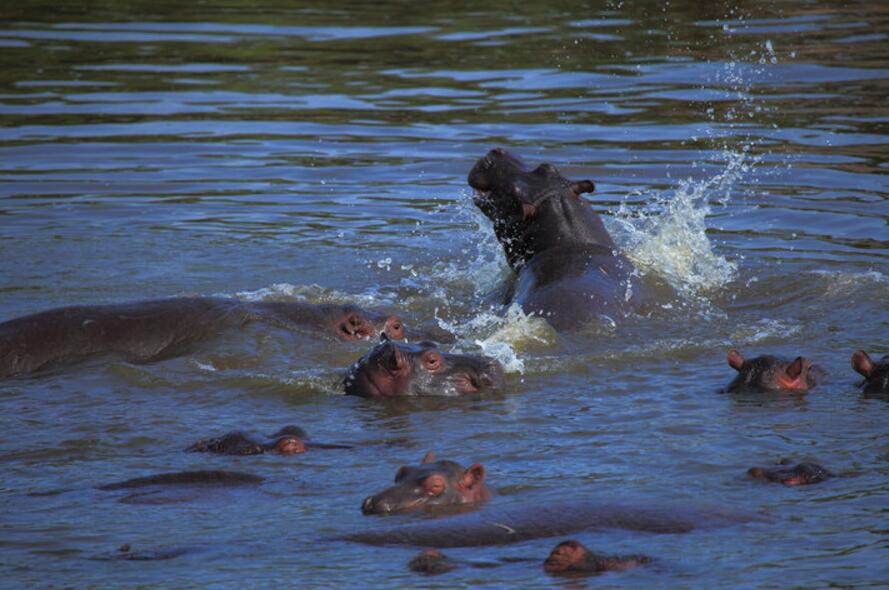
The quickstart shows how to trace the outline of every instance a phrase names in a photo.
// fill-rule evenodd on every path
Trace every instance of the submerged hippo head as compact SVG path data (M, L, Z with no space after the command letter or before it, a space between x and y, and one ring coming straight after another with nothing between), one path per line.
M494 148L477 161L468 176L468 183L476 192L473 203L492 221L497 239L503 246L510 266L517 269L545 242L556 239L589 241L604 246L614 245L604 228L598 222L590 223L591 211L586 207L579 209L579 195L595 191L595 184L589 180L574 182L563 176L553 165L545 163L530 171L518 158L501 148ZM547 215L538 215L546 203ZM571 217L581 217L581 224Z
M788 486L810 485L818 483L832 477L832 473L823 467L815 463L804 462L792 467L784 467L788 462L782 462L782 466L773 468L752 467L748 471L748 475L756 479L760 479L765 481L778 482Z
M503 379L502 365L494 359L482 356L440 353L435 343L427 342L408 344L385 341L376 346L350 367L344 382L346 394L367 397L382 398L412 396L456 396L464 394L484 392L499 387Z
M456 462L444 460L436 461L434 455L429 451L418 467L401 466L395 477L395 485L373 496L367 497L362 504L362 511L365 515L374 514L392 514L421 509L436 509L477 505L490 499L491 494L484 482L486 468L477 463L465 469Z
M375 340L384 335L391 340L400 340L405 338L405 332L402 320L397 316L368 311L355 306L347 305L343 306L332 306L329 311L329 315L333 332L336 338L346 341L363 340Z
M768 355L760 356L746 361L738 350L731 349L727 356L728 364L739 373L727 387L725 391L789 391L804 392L816 385L812 362L808 358L800 356L792 361Z
M592 552L577 540L568 540L560 543L554 548L544 562L544 570L550 574L588 573L592 574L610 571L620 571L651 562L651 558L642 555L614 556L599 555Z
M884 355L878 362L873 362L867 353L862 350L854 352L851 359L853 369L865 378L859 385L864 393L876 393L889 394L889 355Z

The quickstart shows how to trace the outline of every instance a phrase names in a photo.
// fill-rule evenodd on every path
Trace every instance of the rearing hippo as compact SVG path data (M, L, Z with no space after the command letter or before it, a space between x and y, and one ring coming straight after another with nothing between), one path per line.
M404 338L404 327L400 318L366 310L351 305L313 304L298 302L249 302L213 297L194 297L142 301L124 304L64 307L26 316L0 323L0 378L33 373L44 369L71 364L104 355L118 355L132 362L149 362L186 354L195 344L209 340L226 330L236 329L252 322L260 322L290 329L309 329L339 340L376 339L382 334L394 339Z
M344 381L345 394L364 397L383 398L414 396L456 396L473 393L481 393L501 387L503 380L503 369L499 362L492 358L482 356L441 353L435 343L405 344L384 340L350 367Z
M587 180L572 182L550 164L542 164L530 172L519 159L501 148L495 148L478 161L469 173L468 184L477 191L473 202L493 223L495 235L503 247L509 265L517 274L517 281L511 294L504 303L518 302L526 313L543 316L559 331L575 329L605 316L614 319L629 313L646 311L649 304L647 289L637 277L632 264L618 252L600 217L579 196L594 191L594 182Z

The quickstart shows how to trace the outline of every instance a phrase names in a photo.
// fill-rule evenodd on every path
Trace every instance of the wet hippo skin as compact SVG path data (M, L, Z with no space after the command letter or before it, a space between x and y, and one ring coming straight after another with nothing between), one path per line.
M543 316L556 330L569 331L606 317L615 319L630 313L647 312L651 303L650 291L638 278L632 264L618 252L600 217L579 196L594 190L593 181L571 182L549 163L529 171L519 159L501 148L495 148L478 161L469 173L468 182L477 192L473 202L493 223L495 235L502 246L510 267L517 273L516 282L503 303L519 302L525 313Z
M378 339L381 333L395 339L404 338L404 327L400 318L347 305L313 304L298 302L245 302L224 298L196 297L144 301L114 305L77 306L54 309L0 323L0 378L33 373L45 369L68 365L103 355L118 355L132 362L150 362L185 354L197 344L211 339L226 330L239 328L251 322L262 322L290 329L310 330L338 340Z
M302 454L309 448L332 449L349 449L354 447L350 445L311 442L307 442L308 436L304 430L296 426L289 425L266 437L261 437L240 431L233 431L220 436L207 439L202 439L185 449L186 452L204 452L229 455L252 455L268 453L287 455Z
M749 476L759 480L781 483L786 486L809 485L819 483L833 476L831 472L816 463L804 462L792 467L788 466L790 462L785 460L773 468L753 467L748 470Z
M863 392L867 394L889 394L889 355L885 355L878 361L874 362L865 351L860 350L853 353L851 360L853 369L865 378L859 385Z
M555 547L544 562L543 566L545 571L552 574L598 574L610 571L621 571L652 562L651 558L641 555L611 556L594 553L575 539L562 542Z
M376 545L407 545L439 548L481 546L505 544L546 537L568 535L583 531L614 528L662 534L683 533L699 528L731 525L761 519L753 515L735 514L722 511L688 509L676 506L650 507L622 505L592 500L552 501L504 506L488 506L477 512L453 516L443 519L350 533L336 539Z
M478 463L466 468L455 462L446 460L436 461L434 456L430 451L424 457L419 466L401 466L395 477L395 485L377 494L367 497L362 504L362 513L367 514L392 514L418 510L434 510L438 509L476 507L489 500L492 494L485 483L485 468Z
M503 368L494 358L475 355L451 354L439 352L436 343L428 342L409 344L384 341L376 346L350 367L344 380L344 388L347 395L375 398L390 398L412 396L455 396L492 391L501 387L503 380Z
M737 350L733 349L728 352L727 363L739 373L724 391L729 392L785 391L804 392L815 386L816 381L812 363L807 357L799 356L792 360L769 355L763 355L747 360Z

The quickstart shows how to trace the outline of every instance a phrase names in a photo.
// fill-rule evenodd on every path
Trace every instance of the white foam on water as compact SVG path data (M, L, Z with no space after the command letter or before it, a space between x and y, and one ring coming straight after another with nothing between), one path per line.
M351 304L363 306L379 305L383 303L392 303L377 290L370 290L360 294L350 294L322 287L316 284L306 285L294 285L287 283L276 283L270 286L252 291L243 291L235 293L234 297L247 301L265 301L287 299L318 304L322 303Z
M755 344L774 339L781 341L798 336L802 333L803 326L798 323L795 323L779 320L764 318L743 327L733 332L726 344L739 345Z
M737 264L718 254L707 234L706 219L711 210L710 200L724 204L729 200L731 190L741 177L747 175L752 165L746 150L736 153L728 153L725 169L712 178L701 180L685 179L673 190L655 193L643 191L631 196L642 198L649 203L640 210L622 204L613 219L606 221L610 231L625 253L638 267L662 276L685 300L706 299L707 293L725 286L737 277Z
M496 358L503 365L506 372L523 373L526 365L518 353L530 346L550 345L557 341L557 336L548 323L539 317L526 315L518 304L513 304L507 308L503 315L499 315L489 310L483 311L468 319L451 320L435 316L440 327L456 335L459 340L452 351L480 353Z

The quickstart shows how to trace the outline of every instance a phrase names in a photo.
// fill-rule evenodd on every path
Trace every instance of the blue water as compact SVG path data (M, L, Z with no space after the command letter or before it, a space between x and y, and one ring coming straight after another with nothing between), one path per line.
M830 2L662 3L417 5L385 1L317 7L311 3L133 4L28 3L2 9L0 30L0 320L59 306L198 294L264 299L348 302L394 311L450 349L495 354L508 368L506 392L490 398L383 404L341 396L342 371L368 348L255 328L180 358L144 366L105 359L50 375L1 383L0 587L297 587L301 588L498 587L886 587L889 540L889 400L861 396L848 360L855 349L889 354L889 13L882 5ZM400 465L416 463L427 450L464 463L483 462L498 503L539 501L552 496L715 507L768 514L767 522L674 535L589 530L576 537L599 552L651 554L656 565L579 582L563 582L544 573L540 563L561 538L445 552L465 565L441 577L421 577L405 567L417 549L365 547L324 537L416 519L362 517L360 500L388 485ZM569 176L597 181L589 201L637 266L676 292L649 316L560 337L537 319L490 309L485 295L510 275L490 226L472 206L465 176L476 159L498 144L534 163L549 160ZM175 505L131 505L95 486L151 473L211 468L247 471L267 478L259 489L212 494ZM807 395L736 395L717 393L734 376L724 357L730 347L755 354L808 355L828 377ZM236 428L265 433L298 423L316 440L356 444L353 450L319 450L297 457L210 457L182 452L191 442ZM816 487L794 489L749 480L745 470L784 458L818 461L838 476ZM142 550L185 548L186 554L168 561L96 561L125 543Z

